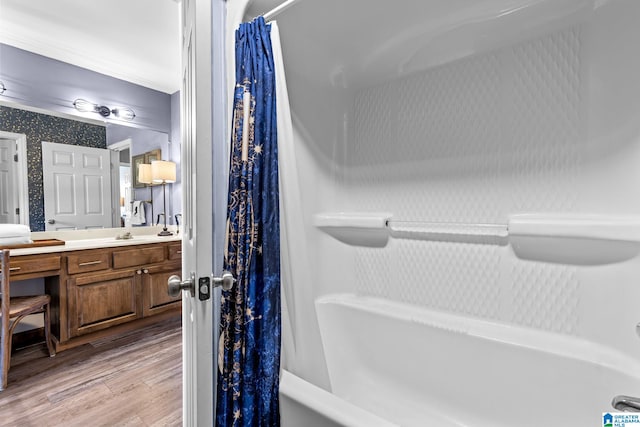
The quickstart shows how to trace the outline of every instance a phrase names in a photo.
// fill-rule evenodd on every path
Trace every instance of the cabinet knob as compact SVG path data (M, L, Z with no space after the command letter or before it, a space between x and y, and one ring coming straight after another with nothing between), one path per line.
M142 274L142 270L137 270L136 273L137 274L139 275Z
M143 273L148 274L149 272L149 270L148 269L144 269L143 272Z

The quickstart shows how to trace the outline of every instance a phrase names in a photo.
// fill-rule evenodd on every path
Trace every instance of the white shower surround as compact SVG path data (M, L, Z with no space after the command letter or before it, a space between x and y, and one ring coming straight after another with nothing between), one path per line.
M293 142L280 141L280 150L295 161L281 162L282 175L289 178L283 186L283 368L311 386L331 392L337 386L327 341L327 321L318 320L315 303L346 293L380 300L395 310L436 312L470 325L489 323L534 337L548 349L556 342L578 342L600 349L609 361L640 359L640 340L634 331L640 317L636 228L640 217L640 198L635 197L640 183L640 58L635 50L640 36L640 2L632 0L576 0L398 1L384 7L362 0L300 0L276 18L279 26L293 121ZM376 215L378 211L397 221L445 225L505 224L525 213L552 220L545 236L533 241L514 237L487 240L440 234L386 234L360 227L352 217ZM620 368L615 379L602 374L595 359L584 386L585 413L609 411L611 399L595 389L640 396L640 373L633 363ZM492 352L493 375L516 375L518 370L500 372L500 365L524 364L522 381L513 383L527 389L526 370L533 365L552 376L564 373L567 361L525 344L519 347L520 359L511 352ZM562 223L594 218L605 224L629 224L629 238L590 238L552 233ZM558 394L562 387L526 391L557 404L554 408L546 404L530 412L532 426L561 413L566 396ZM392 338L373 333L366 351L383 354L396 341L436 339L427 333L415 338L397 327ZM273 7L275 2L256 0L246 10L242 4L229 4L230 28ZM332 322L337 337L369 334L376 323L358 322L357 309L341 323ZM457 339L456 347L437 349L444 355L473 350L471 342ZM426 383L415 391L431 397L439 385ZM464 425L503 425L497 420L470 419ZM352 403L364 399L345 394L338 397ZM473 385L491 395L493 384ZM354 371L368 365L353 359ZM500 403L494 407L475 409L501 411ZM583 425L568 417L566 425ZM452 366L442 366L443 371L456 373ZM598 256L619 250L620 256ZM615 392L609 384L625 385ZM340 227L341 215L349 225Z

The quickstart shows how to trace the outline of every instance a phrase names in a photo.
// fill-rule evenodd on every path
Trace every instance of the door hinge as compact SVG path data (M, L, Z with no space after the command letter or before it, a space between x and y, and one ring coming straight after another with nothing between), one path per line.
M14 162L18 162L18 154L14 154L13 158L14 160Z
M15 214L18 215L20 214L20 208L16 208L15 210Z

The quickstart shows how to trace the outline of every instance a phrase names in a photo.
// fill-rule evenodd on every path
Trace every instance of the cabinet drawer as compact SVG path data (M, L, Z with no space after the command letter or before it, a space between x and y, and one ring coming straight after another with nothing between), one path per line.
M85 272L104 270L109 268L110 255L109 251L84 251L80 253L74 253L67 256L68 266L67 265L68 274L75 274Z
M113 269L131 267L139 267L145 265L157 263L161 262L165 260L165 249L162 245L156 247L116 251L113 252Z
M22 257L11 257L9 265L10 277L48 271L59 270L60 268L60 256L58 255L44 256L40 255L36 258Z
M168 246L169 253L168 255L168 259L171 260L178 260L182 258L182 251L181 244L173 244Z

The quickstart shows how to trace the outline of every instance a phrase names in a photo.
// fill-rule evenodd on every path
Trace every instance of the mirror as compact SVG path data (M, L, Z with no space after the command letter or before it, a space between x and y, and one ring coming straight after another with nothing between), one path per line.
M25 222L31 225L32 231L41 231L45 228L41 146L42 141L55 143L105 148L128 140L131 146L129 155L124 154L126 148L119 147L113 158L121 154L125 166L132 156L158 149L162 152L163 160L172 160L180 167L180 135L179 92L182 80L180 62L181 44L179 18L180 5L175 2L160 2L152 20L145 8L104 7L99 15L87 2L62 4L40 0L35 5L17 0L1 1L0 27L10 29L0 36L0 107L20 109L29 113L41 135L33 135L34 129L16 129L6 112L0 115L0 131L26 135L25 172L12 171L11 183L24 179L25 186L8 185L8 171L0 170L0 222ZM113 224L120 226L122 203L119 193L125 198L132 172L124 166L122 172L129 180L123 183L122 192L117 179L109 186L115 190L109 208ZM152 219L151 208L144 226L157 222L158 207L163 204L159 186L130 189L130 201L151 199L152 192L156 208ZM167 186L167 222L172 225L176 214L180 213L181 184L177 182ZM133 26L136 30L134 38L127 32L111 30ZM11 187L11 209L6 201ZM7 152L0 148L0 156L6 157ZM122 24L124 15L129 25ZM121 173L117 167L114 175Z
M0 104L0 223L28 223L32 231L44 231L56 228L47 226L45 215L45 199L41 141L88 147L110 149L112 169L111 186L112 192L108 215L112 227L153 225L162 222L160 214L163 208L161 187L157 186L136 184L130 158L139 159L141 155L145 163L155 159L170 159L179 164L180 146L170 142L168 134L152 130L82 119L68 115L12 105ZM173 224L172 218L180 212L179 184L167 188L167 224ZM133 207L142 205L144 216L131 223ZM18 162L14 162L13 154L7 147L15 149L17 143ZM71 229L80 228L72 225Z

